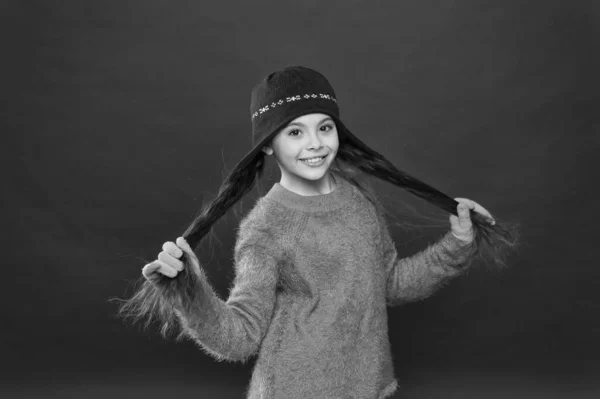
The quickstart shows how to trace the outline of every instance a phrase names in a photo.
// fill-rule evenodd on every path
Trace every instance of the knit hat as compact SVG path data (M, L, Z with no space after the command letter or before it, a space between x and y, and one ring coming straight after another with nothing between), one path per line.
M340 145L349 139L360 142L344 125L339 118L339 110L335 93L331 85L323 75L312 69L300 66L288 66L281 70L270 73L255 86L252 91L250 109L252 124L252 143L253 147L237 165L244 169L272 139L280 130L293 120L303 115L313 113L322 113L330 116L335 121Z

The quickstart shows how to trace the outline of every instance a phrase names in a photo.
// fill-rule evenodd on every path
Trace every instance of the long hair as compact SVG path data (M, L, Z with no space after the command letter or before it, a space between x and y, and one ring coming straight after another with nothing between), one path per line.
M380 209L378 201L363 175L370 175L404 189L449 213L457 214L458 202L434 188L400 170L383 156L360 141L343 136L331 169L354 185L374 204ZM158 322L163 336L176 327L177 321L175 303L182 305L194 303L197 286L197 278L189 265L189 260L185 253L182 258L184 269L174 278L165 277L157 273L157 277L151 282L142 277L137 281L134 295L126 300L120 300L119 315L134 322L145 321L144 327L148 327L154 321ZM192 248L197 248L214 224L245 195L252 189L263 173L265 164L265 155L261 150L249 165L243 168L237 165L224 180L215 198L203 207L182 235ZM506 267L504 260L509 251L517 245L518 224L503 222L496 217L494 226L479 213L471 212L474 236L475 256L483 260L486 265L497 268Z

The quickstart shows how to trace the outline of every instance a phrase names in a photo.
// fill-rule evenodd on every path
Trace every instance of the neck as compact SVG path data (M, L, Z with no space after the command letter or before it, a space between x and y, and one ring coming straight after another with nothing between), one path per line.
M293 179L287 178L283 174L279 184L288 190L302 196L311 196L327 194L331 193L336 189L336 185L331 173L327 172L321 179L317 180Z

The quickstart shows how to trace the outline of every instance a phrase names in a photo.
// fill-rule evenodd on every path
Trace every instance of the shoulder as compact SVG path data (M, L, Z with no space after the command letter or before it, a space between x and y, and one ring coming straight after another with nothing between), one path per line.
M294 235L294 228L299 225L299 220L298 215L272 201L265 200L264 197L260 197L252 208L242 219L237 230L237 238L235 247L235 251L239 252L245 249L249 249L262 250L278 258L283 251L287 241Z

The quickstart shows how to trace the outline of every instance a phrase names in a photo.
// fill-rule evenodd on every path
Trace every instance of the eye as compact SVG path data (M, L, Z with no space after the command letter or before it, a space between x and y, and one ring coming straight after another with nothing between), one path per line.
M328 132L329 131L333 130L333 126L330 124L326 124L322 126L321 125L321 130Z
M288 130L288 135L295 136L293 133L296 132L300 133L300 130L298 129L294 129L289 131Z

